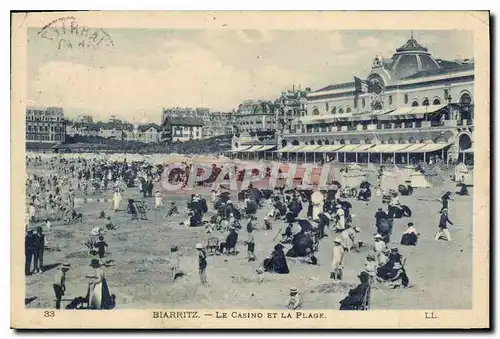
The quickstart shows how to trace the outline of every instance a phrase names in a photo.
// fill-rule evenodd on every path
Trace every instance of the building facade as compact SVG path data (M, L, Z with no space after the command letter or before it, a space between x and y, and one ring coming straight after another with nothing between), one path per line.
M60 143L65 141L66 131L66 121L64 117L64 113L62 107L38 107L30 106L26 108L26 143Z
M165 117L163 124L163 136L162 140L165 140L173 142L185 142L190 140L203 139L203 122L201 119L192 117Z
M471 153L473 143L474 117L474 62L470 60L458 60L450 61L434 58L425 47L419 44L412 36L404 45L397 49L390 59L375 57L369 74L354 78L352 82L335 84L307 93L306 113L284 128L278 142L280 156L302 160L334 159L347 162L404 163L428 160L431 156L448 161L465 157L464 153Z
M297 91L294 86L292 90L282 92L280 97L275 101L276 109L277 133L282 134L285 129L290 129L292 121L302 116L306 115L307 111L307 95L310 91L310 88L306 88L304 91L299 88Z
M141 125L134 127L134 132L131 136L135 140L146 143L156 143L160 141L161 132L161 128L159 125L152 123L149 124Z
M207 128L205 133L204 131L204 138L208 138L226 135L232 135L233 125L232 120L232 116L233 116L232 112L220 112L216 111L210 113L210 117Z
M204 139L213 137L232 134L232 120L233 112L213 112L208 108L188 108L175 107L173 108L164 108L162 114L162 126L167 117L172 117L193 118L201 120L203 124L202 131L202 137Z
M277 105L271 101L257 100L246 100L238 106L237 110L233 115L233 136L230 154L237 155L243 152L250 154L256 159L258 154L263 155L256 152L270 151L276 147L277 109Z

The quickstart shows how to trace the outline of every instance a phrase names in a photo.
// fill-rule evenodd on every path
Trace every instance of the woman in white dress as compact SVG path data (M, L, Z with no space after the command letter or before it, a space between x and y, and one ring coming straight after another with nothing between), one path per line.
M93 258L91 262L91 267L95 268L95 276L91 278L95 279L89 283L88 296L88 303L89 309L112 309L114 306L114 302L112 297L110 294L108 285L105 276L104 270L100 267L99 260Z
M113 205L115 213L117 210L118 212L119 206L120 204L122 199L121 194L118 188L114 193L113 196Z

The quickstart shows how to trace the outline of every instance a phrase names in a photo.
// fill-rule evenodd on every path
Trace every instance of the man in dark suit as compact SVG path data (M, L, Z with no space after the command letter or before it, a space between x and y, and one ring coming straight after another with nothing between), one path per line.
M33 259L34 251L34 239L33 230L28 230L25 236L25 275L27 275L31 274L31 264Z

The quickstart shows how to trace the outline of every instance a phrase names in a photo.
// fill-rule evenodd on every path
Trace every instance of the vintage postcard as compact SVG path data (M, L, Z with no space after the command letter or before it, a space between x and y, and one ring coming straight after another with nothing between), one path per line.
M11 327L22 329L80 328L225 328L332 329L489 328L490 214L490 51L489 12L104 12L12 13L12 256Z

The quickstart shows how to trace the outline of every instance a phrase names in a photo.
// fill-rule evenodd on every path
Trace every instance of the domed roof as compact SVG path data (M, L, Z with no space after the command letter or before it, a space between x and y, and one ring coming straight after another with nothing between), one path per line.
M401 52L416 51L420 51L427 52L428 50L427 48L421 45L411 36L411 38L402 46L396 49L396 52L400 53Z
M395 78L400 79L407 77L422 71L428 71L441 68L440 64L428 53L428 49L420 44L414 39L412 34L409 40L402 46L396 49L396 53L393 55L391 67L392 74Z

